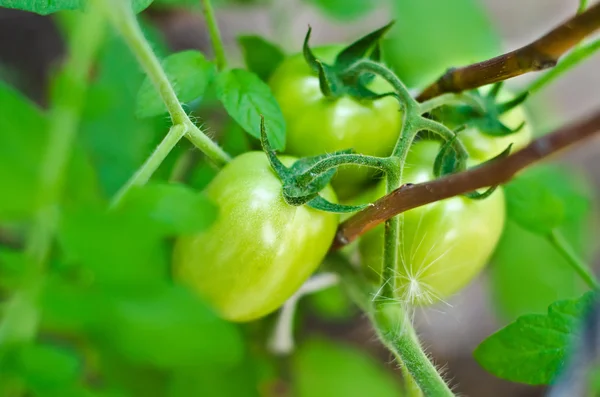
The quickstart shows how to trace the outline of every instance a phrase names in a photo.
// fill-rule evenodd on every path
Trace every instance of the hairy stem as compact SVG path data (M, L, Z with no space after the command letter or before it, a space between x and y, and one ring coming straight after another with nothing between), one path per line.
M558 252L566 259L569 264L587 285L592 289L596 290L600 289L600 285L594 274L579 256L575 253L570 244L564 237L561 232L555 229L548 235L548 239Z
M297 181L301 184L307 184L332 168L344 165L352 165L373 168L386 172L390 166L390 160L387 158L370 156L350 153L351 154L341 154L329 157L319 161L299 176Z
M580 122L568 125L552 133L536 139L523 149L506 157L494 160L480 166L431 181L412 185L403 185L345 221L340 225L334 241L330 250L337 250L391 217L414 208L451 197L484 188L503 184L509 181L517 172L566 148L590 138L600 132L600 111Z
M464 145L460 139L455 139L456 135L452 130L442 124L432 120L425 118L421 117L418 122L418 130L426 130L434 133L446 141L450 141L454 138L454 149L455 149L459 158L464 159L468 158L468 153Z
M435 82L429 86L417 97L418 102L422 102L448 92L459 92L498 82L530 72L538 71L555 66L560 57L575 46L585 38L600 29L600 2L587 9L554 29L539 39L519 49L485 61L459 68L450 69Z
M104 15L93 7L80 17L69 39L70 56L57 76L51 94L51 107L49 113L49 138L39 172L39 182L37 198L38 209L26 243L26 252L28 268L24 270L26 279L22 288L13 295L6 308L3 320L0 324L0 346L11 343L28 341L34 338L37 332L39 316L37 302L43 283L45 269L60 214L59 209L65 178L65 174L77 132L87 89L87 83L93 60L104 36L105 22Z
M151 155L147 159L144 163L128 181L117 193L113 198L111 203L111 207L117 206L125 196L129 190L136 186L141 186L145 185L167 156L185 134L187 130L186 125L178 124L171 127L169 131Z
M562 60L556 66L545 73L528 86L523 92L527 92L533 94L549 84L581 62L592 55L598 50L600 49L600 39L597 39L591 42L581 45L568 54L564 56Z
M215 57L216 65L218 70L223 70L227 64L223 43L218 25L212 5L211 0L201 0L203 12L208 29Z
M373 299L374 291L358 273L353 268L344 257L339 254L330 254L327 259L325 265L340 276L342 280L341 284L353 301L366 313L383 344L389 349L408 372L425 396L446 397L454 396L453 394L426 355L421 347L407 312L404 307L396 302L381 302L374 304ZM377 301L378 294L374 294Z
M169 112L174 125L182 124L187 127L186 137L212 161L218 165L223 165L230 160L230 156L225 152L203 132L193 124L183 109L170 82L159 61L143 34L135 16L128 3L120 0L111 0L102 3L114 26L119 31L132 52L136 55L138 61L158 91Z

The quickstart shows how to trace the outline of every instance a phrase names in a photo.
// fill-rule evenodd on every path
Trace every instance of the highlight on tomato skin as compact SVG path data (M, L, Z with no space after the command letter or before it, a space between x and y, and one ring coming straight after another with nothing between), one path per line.
M216 203L219 208L217 221L207 230L195 235L181 236L175 244L173 263L175 278L193 289L212 304L223 318L238 322L246 322L265 316L280 307L306 280L322 262L333 239L340 218L337 214L316 210L305 206L291 206L283 200L281 182L272 169L264 152L247 152L237 157L221 170L205 189L205 194ZM330 201L338 202L334 191L328 186L321 194ZM282 156L281 161L288 166L296 160L292 157Z
M505 207L503 190L499 188L491 196L479 201L461 196L454 197L410 210L400 215L400 228L398 250L398 267L395 271L396 277L396 297L399 301L413 305L429 305L446 299L460 290L478 275L488 262L501 236L505 219ZM421 141L414 144L406 160L403 179L412 183L419 183L434 179L432 164L440 148L440 143L435 141ZM359 250L363 273L375 283L379 283L383 264L383 226L381 225L359 238ZM363 200L370 200L383 196L385 192L384 184L380 183L376 188L366 194Z
M300 157L317 155L347 149L354 149L357 153L376 156L385 156L390 155L400 132L403 114L396 99L392 97L386 97L376 100L357 100L347 95L334 99L326 98L320 90L318 74L312 71L301 53L286 58L274 72L268 82L280 106L286 121L287 133L286 153ZM331 183L341 200L358 194L373 175L372 169L353 166L340 167ZM339 45L332 45L312 49L316 56L326 62L332 62L343 47ZM382 93L393 91L392 87L378 75L368 86L373 92Z

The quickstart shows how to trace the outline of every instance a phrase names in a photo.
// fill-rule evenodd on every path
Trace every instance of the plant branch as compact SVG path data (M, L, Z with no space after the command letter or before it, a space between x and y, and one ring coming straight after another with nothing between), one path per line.
M421 102L448 92L459 92L501 81L527 73L554 67L562 55L571 49L585 38L600 28L600 2L568 20L539 39L519 49L488 60L463 67L449 70L436 81L424 90L416 99Z
M341 285L346 291L350 297L367 315L382 342L392 353L398 361L422 391L425 396L448 397L454 395L423 351L405 307L392 300L384 304L374 304L373 299L377 299L380 294L375 294L365 281L348 262L345 258L338 254L332 254L326 259L325 266L338 274L342 280Z
M566 259L569 264L589 287L594 290L600 290L600 285L594 274L578 255L574 251L569 243L558 230L554 230L548 235L548 239L558 252Z
M117 206L125 196L130 189L136 186L141 186L145 185L167 156L185 134L187 130L187 125L178 124L171 127L169 131L153 152L144 163L128 181L117 193L113 198L111 203L111 207Z
M548 135L538 138L523 149L502 159L497 159L466 171L452 174L440 179L418 184L405 184L391 193L378 200L374 204L359 212L341 224L339 228L331 249L336 250L353 241L358 237L391 217L414 208L430 203L491 186L501 185L509 181L517 172L566 148L590 138L600 131L600 111L592 116L577 123L568 125Z
M222 70L226 67L227 63L223 44L220 32L213 8L210 0L202 0L202 7L212 44L213 49L215 56L216 65L218 70Z
M186 137L212 161L218 165L223 165L230 160L230 156L225 152L191 121L182 107L171 84L158 59L146 39L128 2L120 0L101 1L115 28L119 31L132 52L136 55L138 61L158 91L169 112L174 125L182 124L187 127Z

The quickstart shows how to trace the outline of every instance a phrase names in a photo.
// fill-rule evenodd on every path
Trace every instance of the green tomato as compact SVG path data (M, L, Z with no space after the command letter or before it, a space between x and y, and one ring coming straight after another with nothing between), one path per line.
M473 127L468 128L458 133L458 135L472 158L478 161L486 161L502 153L511 143L513 144L511 152L515 152L523 148L531 142L532 136L532 128L524 105L518 105L500 116L500 121L508 127L513 130L517 128L525 121L525 125L517 132L506 136L497 137L486 134ZM499 93L498 100L503 102L512 99L513 95L504 89Z
M174 246L174 270L175 278L190 286L215 307L222 316L231 321L248 321L267 315L282 305L303 283L319 265L325 256L334 237L339 219L338 215L317 210L304 206L291 206L283 200L281 182L272 169L264 153L260 152L248 152L237 157L222 169L205 189L205 194L219 206L219 217L209 229L195 235L180 237ZM330 186L322 191L323 197L333 202L338 201ZM296 159L284 156L280 159L288 166Z
M402 119L402 114L397 100L391 97L387 97L374 101L366 100L360 101L348 96L332 100L325 98L320 89L318 75L312 71L301 53L285 59L272 75L269 84L282 110L287 125L287 138L286 151L293 155L302 157L316 155L351 148L359 153L376 156L387 156L391 153L399 135ZM341 198L347 198L358 192L373 174L372 170L362 167L348 166L341 167L332 181L332 185ZM313 49L315 55L327 63L331 64L342 47L338 46L327 46ZM392 87L381 78L377 76L369 86L372 91L379 93L393 91Z
M487 198L482 200L474 200L459 196L436 202L410 210L400 215L400 229L398 247L398 267L396 271L396 298L403 302L416 305L426 305L444 299L457 292L475 277L487 263L497 244L501 235L505 219L505 206L503 193L500 188ZM405 182L419 183L434 179L432 165L441 144L434 141L423 141L414 144L407 158L403 178ZM359 242L362 269L371 280L379 282L383 264L383 224L363 235ZM371 201L384 195L385 185L380 183L367 199Z

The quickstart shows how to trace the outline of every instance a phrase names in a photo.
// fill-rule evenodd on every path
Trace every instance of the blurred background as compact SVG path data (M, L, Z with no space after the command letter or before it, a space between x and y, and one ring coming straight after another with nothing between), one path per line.
M417 329L428 351L437 363L447 368L446 377L456 384L456 391L467 396L542 396L543 388L513 384L493 377L480 368L471 356L472 351L485 337L521 314L529 312L544 312L547 305L557 299L577 296L583 290L575 276L561 272L563 264L556 254L526 232L513 230L510 238L504 239L489 269L465 290L446 303L416 313ZM313 27L313 43L347 42L386 23L394 17L400 30L415 25L415 21L402 18L392 1L374 0L364 9L346 15L330 14L326 7L299 0L253 1L221 1L216 2L217 16L230 59L235 63L243 62L236 40L239 35L256 33L267 37L291 53L299 51L308 24ZM17 11L0 8L0 79L7 81L43 107L46 103L47 91L50 72L64 56L65 46L54 19ZM542 134L600 108L600 52L529 99L528 106L537 134ZM498 44L501 51L513 50L537 38L559 23L574 14L578 6L577 0L480 0L481 7L500 40ZM322 298L317 297L301 303L302 335L327 335L367 350L381 362L389 363L390 370L396 370L387 352L379 346L367 321L352 311L327 319L318 315L315 302ZM192 48L201 50L210 57L212 52L201 12L195 7L171 7L156 5L145 11L140 17L163 34L167 47L173 51ZM600 190L600 139L595 139L557 159L587 176L596 195ZM491 46L488 54L454 59L460 64L431 65L428 81L409 80L415 90L437 76L447 67L475 61L498 54L497 49ZM425 51L425 44L444 40L440 31L431 30L430 22L423 21L419 30L413 29ZM510 81L507 85L519 89L536 76L524 76ZM600 264L600 258L591 247L585 253L591 264ZM516 270L531 265L535 268L529 273L512 278ZM446 11L433 9L427 10L433 21ZM467 21L468 15L454 15L457 25ZM395 0L401 3L427 0ZM489 282L490 276L499 281Z

